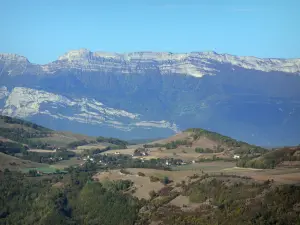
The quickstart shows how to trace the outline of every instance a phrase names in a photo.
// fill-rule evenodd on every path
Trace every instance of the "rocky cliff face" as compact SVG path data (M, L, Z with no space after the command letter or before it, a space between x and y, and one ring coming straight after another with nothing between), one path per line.
M196 52L180 54L163 52L136 52L124 54L101 52L92 52L86 49L80 49L71 51L60 57L57 61L44 65L31 65L25 57L12 54L0 54L0 61L4 62L5 68L10 75L19 75L28 72L38 74L43 73L48 74L52 74L61 69L76 69L84 71L119 72L125 74L135 73L144 74L149 71L157 71L163 74L184 74L196 77L201 77L204 75L214 75L220 71L215 67L214 63L227 64L247 69L267 72L276 71L296 74L300 75L300 59L261 59L254 57L239 57L227 54L218 54L215 52Z
M300 136L300 59L261 59L253 57L240 57L212 52L198 52L183 54L140 52L124 54L97 52L91 52L85 49L67 52L56 61L45 65L38 65L30 63L26 58L11 54L0 54L0 82L3 86L0 90L0 106L3 114L25 118L29 119L51 128L69 130L95 135L106 135L127 138L140 138L163 137L190 127L200 127L217 131L256 144L267 145L298 144Z

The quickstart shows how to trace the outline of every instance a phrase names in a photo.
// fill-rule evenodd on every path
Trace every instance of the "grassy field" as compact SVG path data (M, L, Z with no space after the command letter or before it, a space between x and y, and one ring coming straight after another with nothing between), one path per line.
M222 170L221 172L232 174L247 176L259 181L273 180L278 183L291 184L300 184L300 169L298 168L285 168L265 169L241 168L237 167L232 167L234 168L230 168Z
M104 149L106 147L111 146L115 146L115 145L108 143L96 143L94 144L90 144L79 146L75 149L80 150L89 150L100 149Z
M101 153L102 155L105 154L115 154L116 152L120 152L121 154L125 154L132 155L134 152L135 148L127 148L127 149L111 150L106 151Z
M86 161L82 160L79 160L75 157L74 157L67 160L63 160L51 165L52 168L59 169L64 169L71 166L77 166L83 163L84 162Z
M212 172L220 172L227 169L229 170L235 166L235 162L216 161L212 161L214 162L203 162L190 164L172 167L172 170L179 171L187 171L191 170L197 172L199 172L203 171L207 173Z
M15 157L2 153L0 153L0 170L4 170L6 168L10 170L22 170L28 168L33 168L38 167L43 168L48 167L48 165L34 162L26 160L23 160L19 158Z
M95 175L94 178L102 182L106 180L130 180L134 183L134 187L135 191L133 195L141 199L141 198L150 199L149 192L152 191L158 191L165 186L160 182L151 182L149 177L154 176L162 179L165 177L167 177L173 181L169 186L175 186L175 184L180 182L183 180L187 182L188 180L188 176L192 176L194 173L194 171L168 171L151 169L139 168L128 168L130 169L125 169L131 173L129 174L124 174L120 173L120 170L112 170L108 172L101 172ZM144 173L146 176L138 176L138 172Z

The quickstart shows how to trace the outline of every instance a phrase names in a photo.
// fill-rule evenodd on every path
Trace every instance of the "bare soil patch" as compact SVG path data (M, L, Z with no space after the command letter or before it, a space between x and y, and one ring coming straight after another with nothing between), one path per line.
M52 186L57 188L61 188L64 187L64 183L60 182L58 182L52 185Z
M200 138L194 141L193 142L193 143L192 147L196 148L194 147L208 148L212 149L217 146L217 143L216 142L211 140L206 137L200 137Z
M6 138L0 136L0 141L5 142L9 142L16 143L16 142L10 139Z

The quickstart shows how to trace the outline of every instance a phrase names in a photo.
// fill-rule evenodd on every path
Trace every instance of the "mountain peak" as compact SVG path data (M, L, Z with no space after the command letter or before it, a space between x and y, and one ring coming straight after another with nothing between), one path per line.
M115 67L122 68L123 73L128 73L136 68L136 66L141 64L158 66L162 74L177 73L182 74L186 74L198 77L205 75L214 75L218 71L213 67L211 67L211 63L230 64L233 66L242 68L268 72L273 71L278 71L300 75L300 59L283 59L261 58L250 56L237 56L229 54L220 54L214 51L195 52L185 53L158 52L148 51L131 52L125 53L104 52L100 51L92 52L87 49L80 49L74 50L68 52L59 58L59 60L63 60L69 62L70 67L75 65L85 69L92 69L96 71L100 69L105 65L107 69ZM102 59L110 59L107 61Z
M25 57L17 54L7 53L0 53L0 60L10 61L14 61L20 63L29 63L28 59Z
M83 48L76 50L72 50L59 57L59 60L76 61L83 60L89 60L91 58L92 52L90 50Z
M35 68L51 74L60 69L76 69L88 71L106 72L111 71L117 71L122 74L137 73L143 73L149 70L159 70L161 74L183 74L197 77L201 77L205 75L214 75L218 73L218 64L226 64L232 67L233 72L236 67L253 70L268 72L275 71L293 74L300 75L300 59L285 59L263 58L259 58L251 56L237 56L229 54L218 53L214 51L195 52L183 53L144 51L122 53L98 51L94 52L84 48L76 50L72 50L59 57L57 61L43 65L35 65ZM22 74L26 71L27 65L29 62L25 57L14 54L0 54L0 60L5 62L6 65L19 65L17 71L15 67L10 68L6 67L8 74Z

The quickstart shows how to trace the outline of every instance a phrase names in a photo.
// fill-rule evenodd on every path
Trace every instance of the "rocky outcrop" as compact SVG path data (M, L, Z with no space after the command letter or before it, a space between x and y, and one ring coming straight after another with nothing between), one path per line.
M219 54L215 52L197 52L185 53L155 52L137 52L118 54L120 53L98 52L92 52L86 49L80 49L68 52L62 56L57 61L44 65L36 65L30 64L26 58L13 54L0 54L0 61L4 62L5 66L2 72L6 72L11 75L22 74L29 70L37 75L44 73L48 74L52 74L60 70L78 69L85 71L112 72L124 74L143 74L148 71L156 71L163 75L174 74L182 74L197 77L201 77L205 75L214 75L220 71L215 67L215 63L227 64L231 66L252 70L268 72L275 71L295 74L300 75L300 59L263 59L254 57L244 56L239 57L227 54ZM11 67L11 65L18 65L17 68Z
M19 87L15 87L7 96L4 107L1 114L9 116L23 118L45 115L60 120L67 120L79 123L94 125L108 126L121 131L131 131L135 129L146 129L159 128L169 130L174 133L180 131L176 125L164 120L160 121L147 121L142 119L142 115L128 112L124 110L116 109L105 106L104 104L93 99L81 98L82 99L74 98L68 98L64 96L34 89Z

